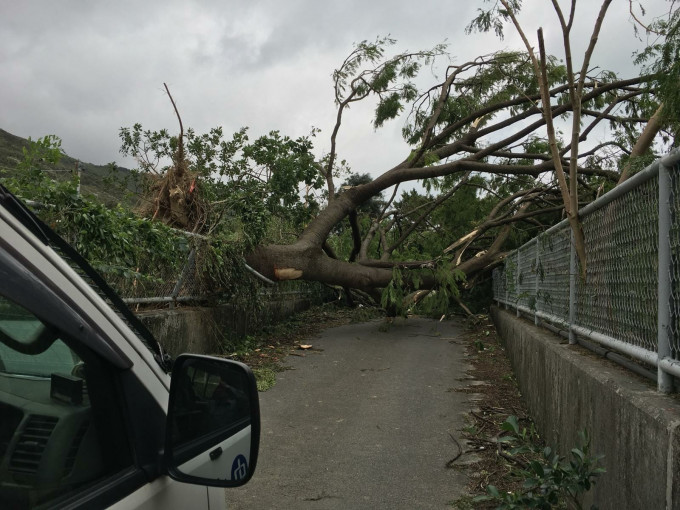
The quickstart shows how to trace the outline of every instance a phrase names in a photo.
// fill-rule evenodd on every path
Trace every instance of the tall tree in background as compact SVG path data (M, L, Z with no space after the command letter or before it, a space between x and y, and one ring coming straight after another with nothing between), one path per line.
M587 48L583 56L580 71L576 72L574 68L575 63L571 48L571 33L574 23L576 11L576 1L572 0L567 19L557 0L551 1L561 29L566 70L566 80L572 120L569 150L568 179L562 161L563 153L560 149L553 119L547 64L547 58L542 28L538 28L537 37L539 51L538 56L518 20L517 15L520 9L521 0L500 0L501 8L497 6L491 11L481 13L470 26L483 30L489 30L488 20L496 18L510 20L523 42L532 64L534 74L539 86L541 108L545 123L548 142L556 179L559 185L565 212L571 227L582 275L585 279L586 272L586 258L584 234L578 215L578 161L582 114L584 88L591 60L607 10L612 0L604 0L594 24ZM498 34L502 36L502 23L494 22Z

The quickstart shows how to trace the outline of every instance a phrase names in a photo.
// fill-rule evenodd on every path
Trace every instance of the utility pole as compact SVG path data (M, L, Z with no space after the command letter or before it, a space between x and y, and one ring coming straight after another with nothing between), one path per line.
M78 181L77 182L77 196L80 197L81 195L81 184L82 168L79 159L76 163L76 172Z

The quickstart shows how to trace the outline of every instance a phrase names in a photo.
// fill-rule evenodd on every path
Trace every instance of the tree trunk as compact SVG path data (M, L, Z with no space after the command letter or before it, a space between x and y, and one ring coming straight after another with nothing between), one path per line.
M631 161L636 157L643 155L651 146L655 137L661 129L661 116L663 108L663 104L661 104L649 120L632 149L629 160L624 167L617 185L623 183L629 176L631 165Z
M385 287L390 281L392 277L392 269L368 267L327 257L321 249L310 243L298 242L291 245L273 245L259 246L246 257L248 264L263 275L275 281L298 279L313 281L370 291L372 289Z

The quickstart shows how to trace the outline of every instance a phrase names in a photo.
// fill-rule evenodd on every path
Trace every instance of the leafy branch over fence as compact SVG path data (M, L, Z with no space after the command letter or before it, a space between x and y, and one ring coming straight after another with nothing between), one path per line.
M3 184L20 197L30 203L42 219L81 254L129 304L153 304L185 302L233 302L243 309L258 309L267 292L262 289L263 285L246 268L242 254L252 243L251 237L245 233L240 219L224 220L225 227L208 236L197 235L172 228L160 222L143 218L121 205L111 208L99 202L93 197L82 196L78 190L78 176L74 175L65 180L55 180L40 167L57 161L61 155L59 138L49 136L31 143L24 151L24 161L19 164L17 174L7 177L1 175ZM282 292L311 293L314 286L303 282L291 282Z

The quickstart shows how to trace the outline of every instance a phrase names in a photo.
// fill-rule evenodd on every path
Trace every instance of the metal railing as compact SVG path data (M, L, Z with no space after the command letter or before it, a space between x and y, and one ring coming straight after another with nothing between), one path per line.
M581 278L570 227L566 219L523 245L506 258L503 266L495 269L493 275L494 298L497 302L534 318L536 325L544 321L568 333L569 343L577 343L579 337L584 337L645 364L656 367L658 388L662 392L673 391L674 377L680 377L680 232L680 151L676 150L648 167L579 211L586 243L586 278Z

